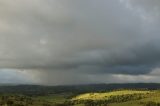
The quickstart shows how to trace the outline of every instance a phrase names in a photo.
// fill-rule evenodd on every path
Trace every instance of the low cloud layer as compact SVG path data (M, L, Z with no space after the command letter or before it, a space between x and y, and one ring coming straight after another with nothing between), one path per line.
M94 0L26 0L28 1L21 0L0 0L0 66L1 70L8 69L21 73L27 78L22 80L22 84L24 82L47 84L68 84L91 83L125 82L126 77L133 79L127 82L158 82L159 79L153 74L151 74L154 70L159 68L160 64L160 38L159 34L160 20L159 21L160 13L160 0L102 0L100 1ZM11 77L15 76L12 74L7 74ZM21 76L21 74L17 74L17 76ZM4 72L0 71L0 73ZM7 77L0 74L2 76Z

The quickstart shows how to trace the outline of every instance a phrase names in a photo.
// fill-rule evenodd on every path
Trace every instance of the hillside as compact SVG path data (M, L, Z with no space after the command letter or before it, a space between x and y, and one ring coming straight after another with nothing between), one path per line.
M118 90L120 91L115 91L100 93L88 93L77 95L77 96L72 98L71 101L74 106L106 106L160 106L160 91L158 90L151 91L147 90L149 91L130 90Z
M0 105L5 106L18 106L16 105L25 106L76 106L160 106L160 93L159 88L160 84L144 84L137 83L139 84L104 84L84 85L64 86L49 86L29 85L12 85L0 86ZM10 104L14 104L15 105L10 105Z
M108 99L112 96L122 96L123 94L123 96L127 95L138 94L142 94L153 93L150 91L144 91L130 90L119 90L121 91L117 91L102 93L88 93L79 95L72 99L73 100L101 100Z

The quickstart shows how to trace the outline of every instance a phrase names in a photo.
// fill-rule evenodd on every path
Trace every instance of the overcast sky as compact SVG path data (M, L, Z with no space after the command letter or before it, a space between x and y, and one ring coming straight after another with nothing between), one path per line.
M0 0L0 83L30 83L55 85L70 84L107 83L148 82L160 82L160 0Z

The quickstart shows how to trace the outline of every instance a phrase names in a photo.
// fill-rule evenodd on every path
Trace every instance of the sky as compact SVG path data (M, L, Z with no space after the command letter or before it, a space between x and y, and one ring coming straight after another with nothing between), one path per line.
M96 83L122 83L151 82L160 83L160 28L160 0L0 0L0 83L38 84L49 85L85 84Z

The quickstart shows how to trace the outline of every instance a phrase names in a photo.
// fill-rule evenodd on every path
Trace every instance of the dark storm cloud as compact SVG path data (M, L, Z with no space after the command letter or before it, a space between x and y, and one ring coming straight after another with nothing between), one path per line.
M73 79L77 78L77 82L83 83L83 81L93 79L88 77L91 76L104 74L113 75L111 74L134 75L145 75L150 73L160 65L160 42L159 29L160 25L159 20L159 0L107 0L103 0L99 1L95 0L31 0L24 1L20 0L1 0L0 5L0 68L4 68L25 70L38 76L44 75L45 77L44 83L55 80L55 83L73 83ZM58 82L56 76L61 74L65 80ZM68 78L72 76L73 78Z

